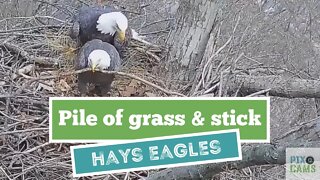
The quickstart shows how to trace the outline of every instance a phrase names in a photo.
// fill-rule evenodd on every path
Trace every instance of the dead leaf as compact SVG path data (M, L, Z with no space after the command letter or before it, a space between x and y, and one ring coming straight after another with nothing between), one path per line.
M157 95L153 93L149 92L147 92L144 94L148 97L157 97Z
M126 91L122 91L121 94L123 97L129 97L136 94L136 89L134 87L130 86L129 86L124 90Z
M61 79L57 87L60 91L65 92L70 91L72 89L67 82L63 79Z
M18 71L18 74L28 74L33 71L35 67L34 64L30 64L26 66L22 68L21 67Z
M128 86L133 87L138 87L138 86L140 82L139 82L136 80L132 80Z
M40 76L46 76L57 75L57 72L55 71L42 71L44 72L40 72Z

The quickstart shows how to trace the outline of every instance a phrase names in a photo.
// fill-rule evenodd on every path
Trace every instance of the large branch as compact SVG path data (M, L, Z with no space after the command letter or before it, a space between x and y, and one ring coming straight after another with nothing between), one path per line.
M276 147L272 145L268 144L261 144L259 145L250 145L242 147L242 156L244 160L240 161L221 163L204 164L202 165L192 166L173 168L166 169L157 173L151 175L147 180L166 180L170 179L179 180L184 180L191 179L189 180L202 179L211 179L215 175L221 172L228 170L237 169L241 169L255 165L277 164L281 165L285 164L285 147Z
M226 81L225 77L222 83L225 89L226 87L229 94L239 92L243 95L247 95L268 89L269 95L271 96L275 96L291 98L320 98L320 81L316 80L310 80L295 78L284 77L278 76L260 76L238 75L229 76Z

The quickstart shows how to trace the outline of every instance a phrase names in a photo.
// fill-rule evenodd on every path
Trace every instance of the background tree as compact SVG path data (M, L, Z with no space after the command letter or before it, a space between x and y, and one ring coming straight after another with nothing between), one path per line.
M221 0L179 0L180 5L178 9L174 28L169 35L168 47L170 48L167 64L168 72L168 76L169 84L174 84L180 86L186 84L178 84L181 82L188 84L192 84L196 79L196 78L199 73L200 65L203 59L209 40L213 30L217 25L220 13L221 17L221 10L227 1Z
M314 98L319 98L320 92L320 82L318 78L319 74L315 67L319 67L319 62L317 56L319 54L318 41L319 43L318 32L315 27L319 27L319 23L311 24L317 15L316 8L320 5L314 1L308 1L308 6L301 1L291 2L287 1L281 2L271 0L246 3L237 1L193 1L179 0L180 5L176 15L175 29L170 32L168 43L170 50L166 65L168 86L173 87L192 96L196 95L207 96L248 96L267 95L272 96L271 127L272 141L288 147L311 146L317 146L320 140L317 112ZM213 174L221 172L218 167L230 167L223 163L218 165L204 165L169 169L154 175L149 179L163 179L167 178L180 179L193 179L210 178ZM256 165L272 163L283 164L284 161L273 162L263 158L270 154L270 146L261 146L251 149L243 146L243 155L250 154L252 150L263 152L256 156ZM312 121L306 121L293 117L291 113L298 114ZM242 168L254 165L245 159L241 164ZM301 111L301 105L307 107L306 111ZM282 126L294 130L288 131L284 128L278 128ZM276 148L277 154L282 153ZM295 123L301 124L296 127ZM290 124L285 125L289 120ZM307 140L310 143L304 144ZM290 110L285 108L290 106Z

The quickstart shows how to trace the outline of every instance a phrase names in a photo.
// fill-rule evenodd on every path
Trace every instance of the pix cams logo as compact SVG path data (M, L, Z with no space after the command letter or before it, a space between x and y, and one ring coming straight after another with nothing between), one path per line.
M320 148L287 148L286 151L286 179L289 180L320 180Z
M315 160L316 159L312 156L290 156L289 167L289 172L294 173L315 173L316 171L316 165L314 164Z

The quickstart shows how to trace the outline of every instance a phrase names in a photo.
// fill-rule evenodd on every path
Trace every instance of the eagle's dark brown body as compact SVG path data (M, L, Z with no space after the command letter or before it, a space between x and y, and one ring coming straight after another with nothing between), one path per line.
M127 27L126 34L126 38L125 42L120 42L120 41L116 32L113 36L109 34L104 34L97 30L97 22L100 16L105 13L115 12L119 12L119 10L109 7L101 8L103 7L82 7L79 11L79 13L75 19L75 21L72 29L71 36L80 40L81 45L82 45L91 40L95 39L99 39L105 42L107 42L115 46L119 53L122 54L123 50L127 47L129 42L130 42L132 35L131 29Z

